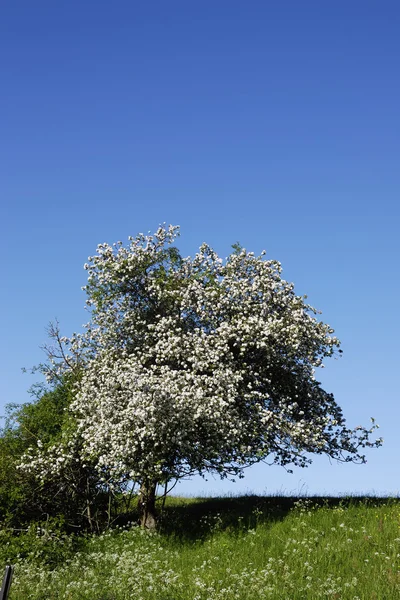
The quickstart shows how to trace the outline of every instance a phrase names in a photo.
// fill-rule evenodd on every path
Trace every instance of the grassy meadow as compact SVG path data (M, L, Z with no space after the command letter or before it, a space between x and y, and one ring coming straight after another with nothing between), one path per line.
M400 499L364 498L304 498L248 496L244 497L192 499L169 498L163 511L158 533L151 533L141 530L134 524L135 514L103 534L82 536L62 533L62 529L43 524L22 532L0 531L0 565L15 563L15 572L9 600L126 600L259 600L263 599L298 600L314 599L381 600L400 598Z

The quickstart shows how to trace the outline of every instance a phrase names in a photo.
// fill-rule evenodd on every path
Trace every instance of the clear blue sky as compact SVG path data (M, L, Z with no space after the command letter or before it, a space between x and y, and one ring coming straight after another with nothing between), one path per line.
M0 413L6 403L28 401L27 389L36 380L20 371L43 360L39 346L46 342L45 325L57 316L66 336L79 329L86 318L82 287L85 283L84 263L100 242L122 240L141 231L153 230L162 222L181 224L181 253L192 255L204 240L225 257L236 240L257 253L265 248L269 257L282 261L285 277L323 313L322 318L334 327L343 344L343 359L329 362L319 377L343 407L350 425L365 424L375 415L385 441L384 448L369 452L367 466L331 465L326 458L317 459L312 467L289 475L279 468L257 467L235 486L222 485L216 480L182 483L179 493L256 492L361 493L397 493L399 489L399 328L400 56L400 5L397 1L315 0L276 2L231 0L137 2L4 0L0 8L0 194L1 198Z

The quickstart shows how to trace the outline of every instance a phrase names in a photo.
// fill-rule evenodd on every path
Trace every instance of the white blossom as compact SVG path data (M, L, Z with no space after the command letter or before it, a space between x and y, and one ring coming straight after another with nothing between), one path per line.
M39 445L24 461L43 476L61 469L74 460L91 461L105 480L117 482L129 480L163 482L195 473L218 472L222 477L241 474L245 466L263 460L277 464L306 466L310 461L308 453L324 453L341 460L364 460L358 449L381 443L368 441L372 429L349 430L332 395L323 390L315 378L315 370L341 346L332 328L315 318L319 312L294 293L294 285L282 279L280 263L238 248L224 261L205 243L193 258L181 258L173 244L179 228L161 226L155 234L129 238L129 244L100 244L85 266L88 274L87 305L91 317L84 333L63 340L69 352L61 370L79 364L81 372L70 409L77 426L57 447L42 449Z

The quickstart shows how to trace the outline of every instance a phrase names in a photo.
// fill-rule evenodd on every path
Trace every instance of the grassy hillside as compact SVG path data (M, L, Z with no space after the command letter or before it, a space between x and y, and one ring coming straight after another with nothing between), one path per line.
M82 537L59 534L48 529L31 530L16 537L5 531L0 532L0 554L2 566L11 561L17 565L10 600L60 600L119 600L131 598L137 600L256 600L267 599L300 600L321 598L359 600L392 600L400 597L400 503L398 499L360 498L338 499L271 497L250 497L207 499L169 499L162 517L159 532L150 534L127 522L102 535Z

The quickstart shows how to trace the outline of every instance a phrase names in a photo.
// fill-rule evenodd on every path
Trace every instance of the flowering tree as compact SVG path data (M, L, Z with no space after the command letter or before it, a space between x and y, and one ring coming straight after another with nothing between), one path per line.
M380 445L381 441L369 442L373 428L347 429L341 410L332 395L323 390L314 373L325 358L333 355L340 345L331 328L316 318L317 311L294 293L293 285L282 279L280 264L237 247L224 261L205 243L193 258L182 258L173 244L179 228L163 226L153 235L129 238L129 244L101 244L85 266L88 273L87 304L91 317L84 334L61 340L67 347L62 363L64 369L74 365L80 369L75 397L69 409L76 420L75 438L55 447L31 453L30 460L44 477L59 471L79 454L80 460L94 464L104 482L115 486L132 480L141 486L142 525L150 527L155 523L155 486L197 473L216 472L222 477L242 475L244 467L263 460L282 465L306 466L310 462L309 453L326 454L337 460L364 462L363 447Z

